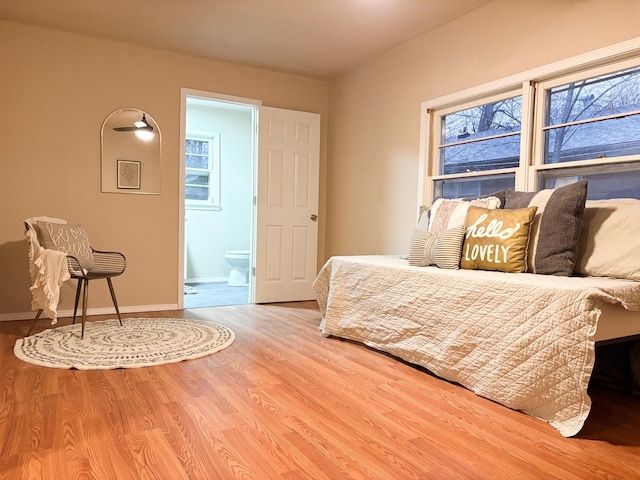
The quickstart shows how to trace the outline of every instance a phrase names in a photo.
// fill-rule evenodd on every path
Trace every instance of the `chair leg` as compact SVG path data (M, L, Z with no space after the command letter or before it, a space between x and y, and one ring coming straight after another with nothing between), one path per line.
M106 280L107 280L112 299L121 327L123 325L116 298L114 290L112 284L111 278L107 278Z
M82 321L81 334L81 338L83 338L84 334L86 315L87 306L88 300L88 288L89 282L88 278L83 280L84 285L82 313Z
M78 279L78 283L77 285L75 301L74 308L73 319L72 324L75 324L78 305L81 291L82 283L82 279Z
M31 332L37 321L43 312L43 309L38 309L37 313L34 319L26 336L26 337L30 336Z

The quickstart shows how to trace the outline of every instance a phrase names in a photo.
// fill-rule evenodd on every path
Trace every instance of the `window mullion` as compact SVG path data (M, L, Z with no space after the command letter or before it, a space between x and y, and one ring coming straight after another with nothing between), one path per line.
M532 162L534 135L534 120L536 104L536 88L533 82L526 81L522 83L522 105L521 128L520 162L518 171L516 172L515 185L516 190L525 190L530 183L529 168Z
M543 129L545 124L548 99L548 95L543 83L534 83L535 93L535 103L533 115L532 130L532 154L529 165L527 168L527 191L535 191L539 169L544 163L544 134Z

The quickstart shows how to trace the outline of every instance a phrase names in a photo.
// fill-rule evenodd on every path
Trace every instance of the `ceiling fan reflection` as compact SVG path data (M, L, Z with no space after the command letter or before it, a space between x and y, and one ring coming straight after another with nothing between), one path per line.
M146 118L146 114L143 114L142 119L134 123L134 126L120 127L114 127L113 130L118 131L133 131L135 132L140 131L144 131L153 132L153 127L147 122Z

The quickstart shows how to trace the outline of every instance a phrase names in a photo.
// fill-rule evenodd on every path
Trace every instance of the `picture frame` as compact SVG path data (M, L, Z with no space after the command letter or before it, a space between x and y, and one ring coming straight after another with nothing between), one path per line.
M140 189L141 181L141 162L133 160L117 160L117 189Z

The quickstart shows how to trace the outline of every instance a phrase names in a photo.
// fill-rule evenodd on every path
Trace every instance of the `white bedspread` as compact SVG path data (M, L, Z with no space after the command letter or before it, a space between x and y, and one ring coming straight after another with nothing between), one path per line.
M629 310L640 310L640 282L596 277L565 277L480 271L438 269L434 267L411 267L403 258L386 256L332 257L319 273L314 284L323 318L321 328L323 333L354 340L426 368L441 377L461 384L477 394L547 421L565 436L572 436L580 431L590 411L591 403L587 389L595 358L593 337L601 311L601 302L619 303Z

